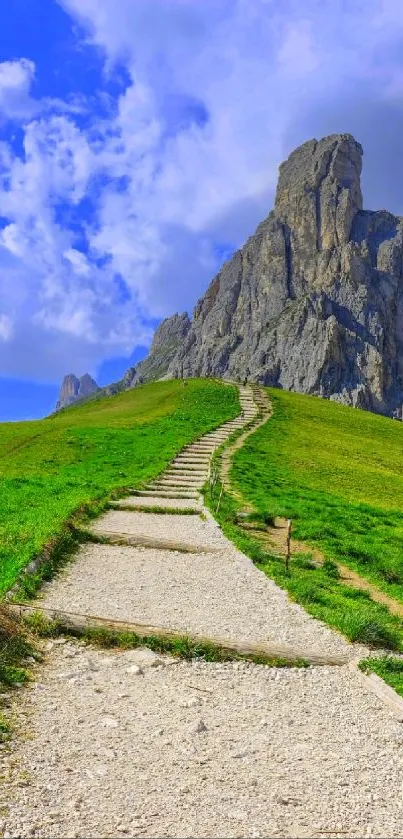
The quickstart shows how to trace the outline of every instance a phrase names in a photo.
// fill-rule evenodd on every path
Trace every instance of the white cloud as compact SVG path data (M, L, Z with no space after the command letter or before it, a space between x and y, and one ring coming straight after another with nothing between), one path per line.
M35 79L36 71L35 63L27 58L22 57L14 60L0 62L0 124L7 120L26 121L41 113L53 111L76 114L82 113L85 109L79 96L71 101L64 101L57 98L47 97L36 99L32 96L31 89Z
M315 42L310 22L301 20L297 25L291 24L286 32L277 55L280 72L282 66L286 76L300 78L305 75L314 72L319 66L321 62L321 57L319 47Z
M77 120L74 106L53 99L34 100L31 95L35 66L26 59L0 64L0 112L3 118L20 119L24 129L24 154L16 155L8 144L0 142L0 216L8 220L0 234L0 293L17 324L11 341L21 340L21 323L33 331L48 369L54 374L64 362L56 346L74 348L93 365L107 355L127 353L150 337L146 321L192 305L221 262L214 245L237 247L269 209L277 177L277 166L288 152L287 129L301 108L308 109L371 78L374 97L399 95L403 69L391 57L403 33L401 6L391 0L308 0L303 6L295 0L218 0L208 3L184 0L58 0L83 27L84 38L104 50L106 75L100 81L101 95L107 96L108 76L117 61L124 64L130 81L108 118L100 118L94 105L90 121ZM77 236L77 219L83 199L92 209ZM14 353L23 373L24 359L22 351ZM50 361L46 346L51 346L54 361ZM2 364L10 366L11 354Z
M0 314L0 340L4 342L8 342L11 338L13 334L13 323L10 317L4 314Z
M35 74L35 66L33 62L22 57L20 60L8 61L0 63L0 119L8 118L24 118L32 115L35 109L30 99L30 90Z

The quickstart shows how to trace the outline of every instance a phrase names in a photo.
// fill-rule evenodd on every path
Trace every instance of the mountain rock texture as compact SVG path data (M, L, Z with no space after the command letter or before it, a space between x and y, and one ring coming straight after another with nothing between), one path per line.
M310 141L295 150L281 166L274 209L244 246L225 264L195 308L193 321L168 370L168 376L227 376L317 395L402 418L403 399L403 219L384 211L363 211L360 183L362 148L351 135L343 134Z
M162 321L155 333L148 356L135 366L128 369L123 378L117 385L121 391L149 381L154 381L165 377L171 363L180 349L184 340L188 334L191 326L191 322L187 313L181 315L176 314ZM109 387L117 387L113 385Z
M360 181L363 149L350 134L342 134L309 141L294 151L281 166L274 209L247 242L223 267L196 306L192 323L186 313L166 319L157 329L148 357L127 372L122 380L102 390L109 395L151 380L174 377L213 376L252 381L324 397L403 419L403 219L385 211L363 211ZM69 376L64 379L58 407L70 404L98 387L92 379Z
M83 375L80 379L73 374L69 374L64 377L59 395L59 399L56 406L56 411L69 406L76 402L87 398L94 393L100 390L97 384L92 377L87 374Z

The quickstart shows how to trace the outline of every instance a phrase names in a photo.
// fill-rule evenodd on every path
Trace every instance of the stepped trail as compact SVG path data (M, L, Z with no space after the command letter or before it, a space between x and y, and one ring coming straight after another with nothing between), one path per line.
M308 615L228 541L203 504L201 490L209 476L212 452L233 433L266 420L270 411L259 388L242 387L240 393L242 415L190 445L180 453L161 477L117 504L93 524L94 542L82 546L74 561L44 587L36 605L69 625L117 626L167 638L186 634L197 644L209 640L226 650L262 653L292 661L302 657L314 665L308 669L271 667L249 661L184 661L142 649L103 651L63 637L46 642L45 663L35 666L35 680L18 702L19 738L2 750L3 782L0 815L0 835L28 837L144 837L401 836L403 759L401 725L378 699L368 692L349 663L367 651L347 643L342 637ZM223 480L228 481L229 457L223 457Z

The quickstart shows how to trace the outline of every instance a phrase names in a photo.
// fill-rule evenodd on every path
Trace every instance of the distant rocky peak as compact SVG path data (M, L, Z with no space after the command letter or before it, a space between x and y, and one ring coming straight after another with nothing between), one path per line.
M65 376L62 383L59 395L59 399L56 406L56 411L73 404L77 401L91 395L100 389L94 379L87 373L79 378L74 374L69 373Z
M78 396L83 397L91 394L99 389L98 385L95 381L90 375L86 373L79 379L79 383Z

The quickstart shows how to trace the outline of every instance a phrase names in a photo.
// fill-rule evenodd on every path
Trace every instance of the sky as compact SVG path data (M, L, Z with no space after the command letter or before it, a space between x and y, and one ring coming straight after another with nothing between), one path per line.
M300 142L338 132L351 132L364 147L363 191L365 207L403 214L403 3L399 0L219 0L0 0L0 421L36 418L52 410L63 374L90 372L101 385L120 377L128 366L144 356L160 318L192 309L223 261L238 249L272 208L279 164Z

